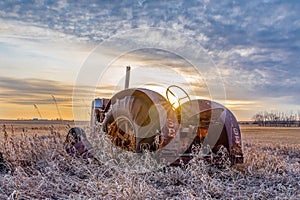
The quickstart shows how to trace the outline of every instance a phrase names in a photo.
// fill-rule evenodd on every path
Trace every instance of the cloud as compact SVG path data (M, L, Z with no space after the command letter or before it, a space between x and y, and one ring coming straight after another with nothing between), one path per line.
M5 40L11 45L18 45L21 41L25 44L47 40L60 43L64 41L81 45L86 44L95 45L106 40L114 35L134 28L153 27L171 29L192 39L197 43L201 44L223 74L227 92L227 96L237 99L249 100L256 98L290 97L290 101L297 104L295 100L299 99L298 91L300 91L299 77L300 73L300 13L300 1L283 1L279 0L273 1L234 1L226 0L221 2L211 1L101 1L92 0L87 3L80 1L71 2L64 0L55 2L38 0L34 2L28 1L0 1L0 16L1 32L0 39ZM188 44L183 41L179 40L170 45L185 46L192 56L194 49L188 49ZM133 36L130 40L139 42L139 38ZM126 41L120 41L120 45L127 45ZM5 48L2 42L0 51ZM37 56L39 51L34 51ZM173 36L164 35L168 38Z
M54 104L53 100L52 95L54 96L59 104L63 106L71 106L72 102L72 95L74 86L68 83L57 81L41 79L19 79L7 77L0 77L0 87L1 91L0 96L0 102L7 104L23 105L42 104ZM77 92L84 97L87 94L95 93L99 90L106 91L112 90L112 86L101 87L97 88L90 86L77 86Z
M53 102L51 95L57 96L57 101L63 104L70 103L72 94L72 86L64 84L65 83L50 80L30 79L20 79L5 77L0 77L0 86L1 90L0 97L0 101L4 103L24 105L29 104L52 104Z
M1 74L9 77L22 78L30 78L49 79L69 82L73 82L76 78L77 72L81 64L88 55L94 46L79 42L76 38L76 36L69 37L65 34L60 33L49 29L29 25L23 22L9 20L5 21L0 19L1 30L0 39L0 52L1 66L0 70Z

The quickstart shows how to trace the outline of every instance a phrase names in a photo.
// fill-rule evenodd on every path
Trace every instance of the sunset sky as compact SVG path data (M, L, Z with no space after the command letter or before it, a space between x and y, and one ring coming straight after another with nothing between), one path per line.
M145 86L162 92L168 85L177 84L193 89L196 98L209 98L224 104L230 108L239 120L250 120L258 111L300 111L300 1L268 0L240 1L148 1L144 0L128 1L59 1L45 0L15 1L0 1L0 119L30 119L39 116L33 105L37 105L43 118L51 119L59 117L52 96L56 98L63 119L74 119L72 107L83 107L87 111L93 97L89 95L109 97L123 86L126 65L132 66L132 87ZM74 98L73 91L74 87L77 95L82 95L82 99ZM200 74L195 68L200 69Z

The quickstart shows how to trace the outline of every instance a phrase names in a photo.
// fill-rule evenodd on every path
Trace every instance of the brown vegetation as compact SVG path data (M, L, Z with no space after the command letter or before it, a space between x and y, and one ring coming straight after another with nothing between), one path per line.
M63 147L64 133L54 130L46 136L21 134L20 138L5 129L1 134L5 139L0 147L7 164L9 172L0 176L0 199L69 199L107 198L134 199L143 199L147 198L160 199L170 198L175 199L189 198L194 199L275 199L299 199L300 165L300 147L299 142L289 143L289 132L299 140L299 129L289 130L281 133L287 142L278 139L269 142L270 137L268 133L275 130L255 128L242 128L244 140L245 164L232 167L226 166L221 169L210 165L200 158L194 158L190 164L184 168L176 167L168 167L154 171L142 173L131 171L126 171L117 167L111 167L108 163L112 161L111 155L105 155L107 163L100 163L71 157L66 154ZM99 136L97 140L105 140ZM123 165L121 160L118 166Z

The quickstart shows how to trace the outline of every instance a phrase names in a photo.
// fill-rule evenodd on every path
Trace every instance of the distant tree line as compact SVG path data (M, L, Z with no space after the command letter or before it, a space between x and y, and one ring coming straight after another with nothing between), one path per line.
M290 112L279 112L273 111L269 112L263 111L265 112L260 112L254 115L253 117L254 123L260 125L258 126L263 126L282 127L300 127L300 110L298 113Z

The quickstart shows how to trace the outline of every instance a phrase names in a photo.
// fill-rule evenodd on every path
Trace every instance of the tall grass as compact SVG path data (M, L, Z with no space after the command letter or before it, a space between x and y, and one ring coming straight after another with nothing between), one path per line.
M185 167L166 167L151 171L141 172L137 170L124 170L130 155L124 159L116 153L115 149L107 150L105 155L101 152L105 148L110 148L108 140L100 135L97 131L92 135L94 144L97 146L95 150L100 162L78 158L74 158L66 154L63 145L65 133L60 134L55 130L42 136L28 136L24 134L19 137L14 136L14 133L8 133L3 129L4 139L0 147L9 171L5 174L0 175L0 199L103 199L181 199L185 198L194 199L300 199L300 181L300 149L299 144L287 144L283 145L271 143L267 144L249 141L244 141L245 164L230 167L226 166L221 169L210 165L197 156ZM112 161L118 164L112 165Z

